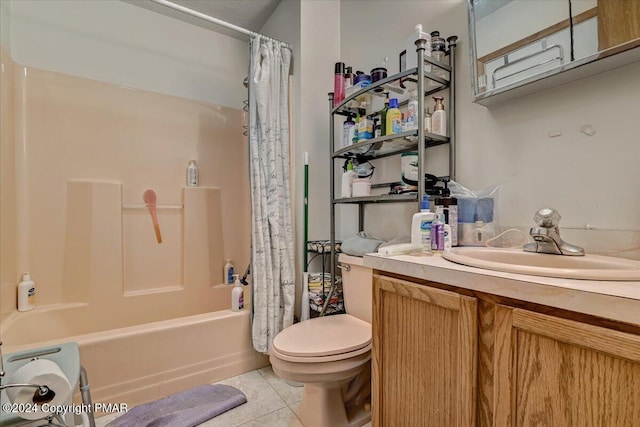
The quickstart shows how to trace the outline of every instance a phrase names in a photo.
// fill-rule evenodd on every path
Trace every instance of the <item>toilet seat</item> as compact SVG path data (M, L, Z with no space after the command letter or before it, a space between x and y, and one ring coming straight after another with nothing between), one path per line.
M316 318L295 324L279 333L273 341L272 353L282 360L315 363L342 360L368 352L371 348L371 324L348 314L341 314Z

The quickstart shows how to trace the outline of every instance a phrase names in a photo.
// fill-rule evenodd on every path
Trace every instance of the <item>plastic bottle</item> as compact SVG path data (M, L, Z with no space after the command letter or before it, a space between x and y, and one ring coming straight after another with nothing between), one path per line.
M197 165L195 160L190 160L188 165L187 172L187 186L193 187L197 187L198 185L199 178Z
M402 114L398 106L398 100L399 99L395 98L390 99L389 109L386 116L386 135L397 134L402 132L402 124L401 122Z
M231 307L232 311L238 311L242 310L244 306L243 295L243 290L237 274L234 274L233 277L235 280L234 286L231 295Z
M233 285L234 267L232 261L230 258L226 258L226 263L224 267L224 279L223 283L231 285L232 283Z
M31 280L30 274L27 272L22 275L22 281L18 285L17 291L18 295L17 310L21 312L27 311L33 309L35 306L35 295L36 291L35 282Z
M356 124L357 124L357 120L355 121L354 122L354 126L350 127L349 130L348 137L349 145L357 142L358 140L357 132L358 128Z
M429 196L425 194L421 202L420 212L414 214L412 219L411 232L411 244L415 246L422 246L424 249L431 250L432 247L431 242L431 237L432 223L437 219L436 214L429 211Z
M440 251L444 250L444 225L441 215L436 215L436 220L433 221L431 225L431 249L434 251Z
M418 108L417 91L410 91L410 97L407 108L406 122L405 126L407 131L416 130L418 127L418 122L417 118L418 112Z
M358 128L357 132L358 136L358 141L367 140L373 138L373 123L372 119L368 116L366 116L366 102L362 101L360 107L358 111L360 118L359 122L357 124Z
M425 128L425 132L430 133L432 133L432 116L428 107L427 110L425 113L425 119L424 124Z
M381 111L381 136L387 135L387 129L386 125L387 119L387 115L390 101L388 91L385 95L384 107Z
M352 144L354 142L350 139L349 139L351 127L355 126L355 122L352 115L349 115L346 121L344 122L343 127L343 136L342 147L346 147Z
M441 37L439 31L432 31L431 34L431 57L441 63L446 64L446 47L444 38ZM447 78L447 72L438 66L433 66L433 73L438 76L442 78Z
M444 250L448 250L451 249L452 245L452 229L450 225L445 223L443 224L444 236Z
M350 96L353 91L353 88L355 76L353 73L352 68L351 66L348 66L344 75L345 80L344 82L345 92L344 90L345 97Z
M431 56L431 38L430 34L422 31L422 24L417 24L414 28L414 32L407 38L405 46L406 52L406 70L417 67L417 56L416 51L417 47L415 43L418 39L423 39L427 42L425 47L424 56ZM430 64L425 63L425 71L430 72L431 68Z
M357 176L353 169L354 169L353 163L351 159L347 162L347 171L343 173L341 187L342 198L348 198L352 196L352 187L353 181Z
M443 136L447 136L447 120L446 113L443 102L444 97L433 97L436 103L434 107L434 111L432 117L432 133L437 134Z
M345 94L345 80L344 76L345 70L345 65L342 61L335 64L334 85L334 106L338 105L344 100Z
M443 216L443 222L447 224L451 227L450 236L451 234L451 246L458 246L458 211L457 200L455 197L451 197L451 193L448 187L449 178L444 178L443 180L445 187L442 191L442 197L437 198L435 202L435 212Z

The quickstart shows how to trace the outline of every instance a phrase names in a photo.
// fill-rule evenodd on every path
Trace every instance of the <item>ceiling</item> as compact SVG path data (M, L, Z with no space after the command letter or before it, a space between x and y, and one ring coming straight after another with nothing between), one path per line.
M169 0L174 3L247 29L258 33L262 27L282 0ZM248 40L248 36L233 30L203 20L152 2L151 0L122 0L128 3L138 6L200 26L242 40Z

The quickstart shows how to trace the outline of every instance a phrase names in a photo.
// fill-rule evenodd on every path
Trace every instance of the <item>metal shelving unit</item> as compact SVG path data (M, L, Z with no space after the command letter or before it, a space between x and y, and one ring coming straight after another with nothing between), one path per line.
M330 140L330 222L331 226L330 237L332 251L330 258L330 274L335 284L336 262L334 247L335 239L335 204L359 204L359 229L364 230L364 208L366 204L383 203L413 202L419 204L422 194L425 194L425 170L424 165L425 153L428 148L445 144L449 145L449 177L455 179L456 168L455 161L456 154L455 145L455 57L457 36L452 36L447 39L448 45L447 53L450 65L442 63L424 55L426 40L416 40L417 67L399 73L378 81L348 96L339 105L333 106L334 94L329 92L330 124L329 128ZM355 101L360 95L368 94L382 97L384 92L403 94L415 89L424 96L418 98L418 130L383 136L359 142L335 151L334 115L345 116L356 112ZM335 198L335 160L353 158L365 161L382 158L399 154L417 149L418 153L418 190L417 194L386 194L363 197ZM449 90L448 111L449 137L424 132L425 97L444 90ZM450 76L448 80L424 69L426 63L445 71ZM379 184L371 187L381 187L388 184ZM400 106L407 105L405 100Z

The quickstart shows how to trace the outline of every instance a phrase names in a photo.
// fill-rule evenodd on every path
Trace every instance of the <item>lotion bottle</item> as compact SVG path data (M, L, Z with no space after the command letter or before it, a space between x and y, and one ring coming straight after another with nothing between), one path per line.
M235 279L234 287L231 294L232 297L231 306L232 311L238 311L242 310L244 306L243 295L243 290L239 279L237 274L232 274Z
M226 263L224 267L224 278L223 283L226 284L231 285L235 282L233 282L234 272L234 267L230 258L226 258Z
M446 113L443 102L444 97L433 97L436 103L434 107L434 111L432 115L432 133L437 134L443 136L447 136L447 120Z
M36 290L35 286L35 282L31 280L30 274L27 272L23 274L22 281L18 285L18 299L17 310L21 312L27 311L33 309L35 306L35 294Z
M413 215L411 230L411 244L415 246L421 246L427 250L431 250L431 230L433 221L436 220L436 214L430 211L428 195L424 194L421 203L421 211Z

